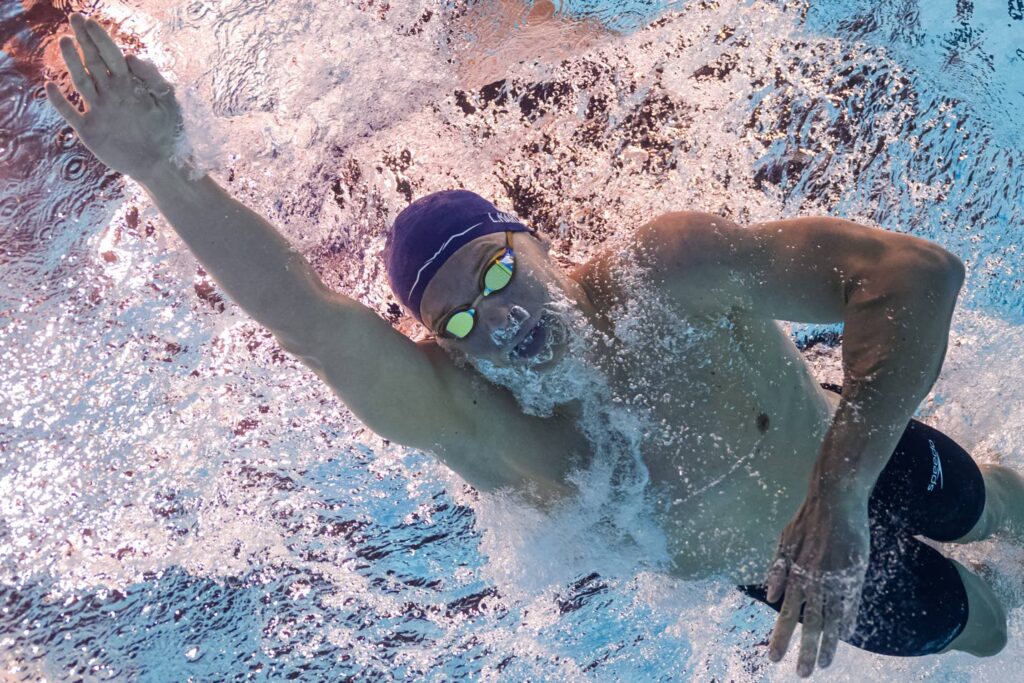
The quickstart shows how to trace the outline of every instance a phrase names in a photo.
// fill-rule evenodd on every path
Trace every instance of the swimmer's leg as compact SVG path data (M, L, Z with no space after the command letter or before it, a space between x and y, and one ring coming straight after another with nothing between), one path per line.
M982 657L995 655L1005 647L1007 640L1007 619L1005 610L997 597L985 581L954 560L945 558L954 565L959 574L967 595L968 607L968 619L962 631L941 653L956 650Z
M1019 543L1024 543L1024 477L1014 470L1005 466L993 464L979 464L985 487L985 503L983 513L973 528L964 536L951 542L958 543L968 543L985 539L997 535Z

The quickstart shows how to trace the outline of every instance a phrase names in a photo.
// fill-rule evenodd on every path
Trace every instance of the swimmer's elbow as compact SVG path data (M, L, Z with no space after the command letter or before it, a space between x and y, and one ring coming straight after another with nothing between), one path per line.
M964 283L966 275L966 269L964 263L953 253L936 244L928 244L926 248L920 249L915 255L915 266L907 269L907 276L918 284L923 285L933 292L955 301Z
M961 289L966 279L966 267L962 260L954 254L944 250L947 257L946 272L946 276L950 284L958 294Z

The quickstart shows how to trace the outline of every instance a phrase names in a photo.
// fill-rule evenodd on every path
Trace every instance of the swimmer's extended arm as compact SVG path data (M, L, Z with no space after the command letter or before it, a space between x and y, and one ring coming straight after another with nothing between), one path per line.
M833 218L803 218L772 222L743 228L721 217L693 212L665 215L640 230L639 248L668 292L687 310L711 313L737 310L765 318L816 323L844 323L843 355L844 387L842 398L815 463L809 490L802 507L784 531L768 583L768 600L786 596L771 642L770 655L776 661L783 656L803 605L804 617L798 672L808 676L817 661L826 667L834 656L838 634L851 629L868 556L867 501L876 480L893 452L909 420L938 377L946 351L951 318L965 273L960 259L932 242Z
M47 84L47 96L89 149L108 166L138 181L192 252L230 298L282 340L297 343L307 322L309 301L325 290L312 268L266 220L226 194L210 176L191 179L188 172L171 162L182 120L173 89L152 64L130 55L127 59L98 22L73 13L71 21L84 61L70 37L61 38L60 47L73 81L88 109L83 115L67 102L54 83Z
M141 183L162 213L222 289L251 316L272 331L284 348L310 366L361 420L379 434L402 444L431 450L474 485L485 488L542 480L551 441L569 442L572 426L523 415L509 393L472 381L470 373L457 369L435 344L414 344L360 302L326 288L310 265L269 222L228 195L209 176L196 179L170 162L182 117L172 89L152 64L124 55L99 24L74 13L70 19L77 39L61 38L60 47L73 82L88 109L83 115L66 99L54 83L47 83L47 98L102 162Z
M230 197L209 178L190 182L183 173L170 167L149 177L145 187L163 214L226 293L251 316L272 331L282 346L315 372L365 425L381 436L402 444L431 451L473 485L483 489L551 479L523 466L526 460L518 449L542 454L547 443L541 434L557 431L557 426L538 427L539 419L523 415L512 398L490 386L473 386L468 373L456 367L436 343L415 344L368 307L325 286L308 263L267 221Z

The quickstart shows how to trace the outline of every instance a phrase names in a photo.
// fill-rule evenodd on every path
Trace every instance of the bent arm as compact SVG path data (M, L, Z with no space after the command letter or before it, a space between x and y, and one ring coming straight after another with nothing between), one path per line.
M230 196L209 175L192 181L186 171L167 161L157 168L141 182L158 208L205 269L234 302L255 320L269 329L287 349L301 347L303 331L310 323L310 304L327 290L308 261L265 219Z
M913 414L938 377L947 348L950 320L964 276L964 266L953 254L926 240L833 218L803 218L771 222L743 228L722 217L698 213L676 213L663 216L640 230L641 252L672 299L685 309L703 312L737 310L746 315L803 322L844 323L843 361L844 393L816 464L812 485L845 487L865 500Z
M843 311L843 357L844 393L815 465L811 481L825 493L849 494L854 500L865 502L912 416L938 378L946 354L951 319L965 272L959 260L938 248L898 249L892 249L849 285Z

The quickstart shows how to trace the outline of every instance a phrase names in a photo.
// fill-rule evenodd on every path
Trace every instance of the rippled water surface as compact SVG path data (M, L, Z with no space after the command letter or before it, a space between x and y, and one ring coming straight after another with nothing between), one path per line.
M398 313L378 259L388 222L415 196L457 185L475 190L550 234L563 264L582 262L601 244L668 210L708 210L745 222L821 212L934 239L959 255L969 267L943 375L919 413L984 460L1024 465L1022 230L1024 226L1024 6L1019 2L830 1L564 2L550 21L531 20L513 2L225 0L45 3L0 2L0 514L0 662L7 680L452 679L559 680L770 680L789 677L795 662L769 667L764 643L774 615L719 581L675 583L659 572L656 552L617 553L584 516L544 519L502 499L478 495L423 454L386 443L361 426L325 386L219 292L137 186L100 165L45 103L43 78L65 79L57 48L68 5L99 17L120 43L155 60L178 85L196 155L234 195L268 216L307 257L330 286L353 295L414 337L422 331ZM1021 550L985 542L953 553L985 575L1010 607L1010 645L992 660L956 655L907 660L882 658L843 646L830 679L1013 680L1024 649ZM793 329L820 378L837 379L839 352L825 328ZM656 534L637 516L630 531L641 548L656 547Z

